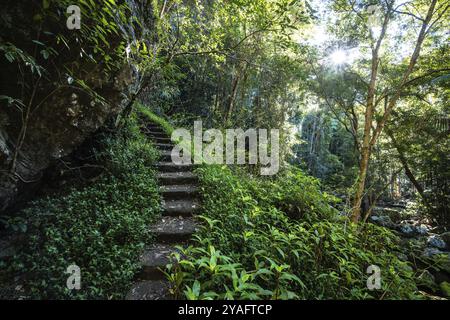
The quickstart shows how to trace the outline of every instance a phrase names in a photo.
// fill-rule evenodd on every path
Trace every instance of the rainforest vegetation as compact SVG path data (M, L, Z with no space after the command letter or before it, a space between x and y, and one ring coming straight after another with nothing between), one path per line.
M169 137L179 128L193 130L195 121L202 121L203 129L279 129L279 171L274 175L260 175L261 164L194 164L192 174L199 203L195 216L198 226L188 241L176 245L168 261L158 268L164 279L147 283L158 290L166 285L171 299L447 299L450 295L450 205L449 184L450 126L449 109L450 83L449 0L77 0L3 0L0 18L0 299L124 299L141 276L141 256L149 245L159 245L157 235L150 226L164 219L166 189L161 184L161 159L166 144L154 141L152 134ZM70 288L68 267L75 265L81 271L81 288Z

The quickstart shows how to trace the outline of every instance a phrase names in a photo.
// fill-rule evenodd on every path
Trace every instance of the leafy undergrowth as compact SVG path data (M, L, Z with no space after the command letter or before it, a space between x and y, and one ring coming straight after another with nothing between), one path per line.
M150 168L157 158L157 152L140 132L135 115L127 126L113 137L104 138L105 150L98 155L99 160L107 169L104 175L91 186L80 190L74 189L63 197L41 199L21 212L22 219L26 222L25 245L14 259L11 268L11 272L25 274L25 287L27 295L32 298L43 299L109 299L122 298L138 268L138 257L145 243L152 241L147 226L160 214L160 201L154 171ZM81 275L81 290L67 290L66 282L70 274L66 273L67 268L73 264L80 267Z
M198 169L202 186L204 227L197 234L193 245L181 249L181 254L174 255L178 262L168 266L167 275L173 284L175 296L191 299L398 299L415 297L416 288L410 266L399 260L395 254L398 250L397 239L391 232L373 225L366 225L362 231L348 225L329 204L333 199L319 191L317 181L294 169L285 172L273 180L264 180L251 177L242 172L233 172L226 166L209 166ZM370 264L381 268L381 289L373 291L367 290L367 268Z

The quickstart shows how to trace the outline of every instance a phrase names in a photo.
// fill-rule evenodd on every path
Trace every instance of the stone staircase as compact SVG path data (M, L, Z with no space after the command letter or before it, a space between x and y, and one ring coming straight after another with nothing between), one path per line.
M199 207L197 196L198 191L197 182L197 177L192 171L194 165L175 165L171 160L171 152L173 145L168 135L157 125L148 125L146 133L155 143L161 154L160 162L155 165L158 171L157 176L162 196L163 217L157 223L149 227L156 238L155 244L147 248L140 257L141 271L126 297L127 300L157 300L170 299L169 284L161 270L170 262L170 254L176 251L175 246L188 242L198 225L194 218L195 213Z

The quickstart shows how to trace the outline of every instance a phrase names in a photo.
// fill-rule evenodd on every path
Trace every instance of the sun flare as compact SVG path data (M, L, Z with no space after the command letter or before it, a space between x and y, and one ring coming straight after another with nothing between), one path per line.
M348 60L348 55L344 50L338 49L331 54L330 57L332 64L337 66L345 64Z

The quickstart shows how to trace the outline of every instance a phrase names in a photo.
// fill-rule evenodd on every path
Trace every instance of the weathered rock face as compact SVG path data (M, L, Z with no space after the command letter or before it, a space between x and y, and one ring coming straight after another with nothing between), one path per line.
M92 87L105 98L107 102L93 99L91 95L80 89L75 88L61 90L55 93L34 112L27 127L25 139L17 156L15 174L1 174L0 179L0 211L14 203L20 193L25 191L40 179L43 170L47 168L53 161L69 154L91 134L104 124L108 117L117 114L120 110L122 92L128 85L130 78L129 68L123 68L118 75L104 81L98 81L102 86L98 88ZM2 112L1 118L6 119L0 127L0 170L7 172L12 165L17 129L20 124L7 120L12 119L7 112Z
M5 96L22 101L21 108L8 102L4 99L0 99L0 212L24 196L38 183L44 169L48 168L55 160L68 155L90 135L104 124L107 119L120 111L123 94L131 82L131 68L116 63L113 68L107 68L100 54L95 55L94 44L85 38L82 47L78 37L85 36L67 29L65 23L61 23L65 18L65 10L61 11L55 1L45 12L52 12L52 15L42 15L42 2L7 0L2 5L2 15L0 15L0 43L13 47L28 55L42 67L42 76L38 77L30 68L19 59L5 58L4 49L0 50L0 96ZM112 35L106 40L110 43L109 50L114 53L121 40L119 35ZM44 46L50 47L58 54L46 59L39 51ZM56 35L64 35L66 44L58 41ZM21 134L26 127L24 139L19 139ZM70 70L71 78L65 71ZM91 58L87 58L87 50ZM39 23L32 23L37 19Z

